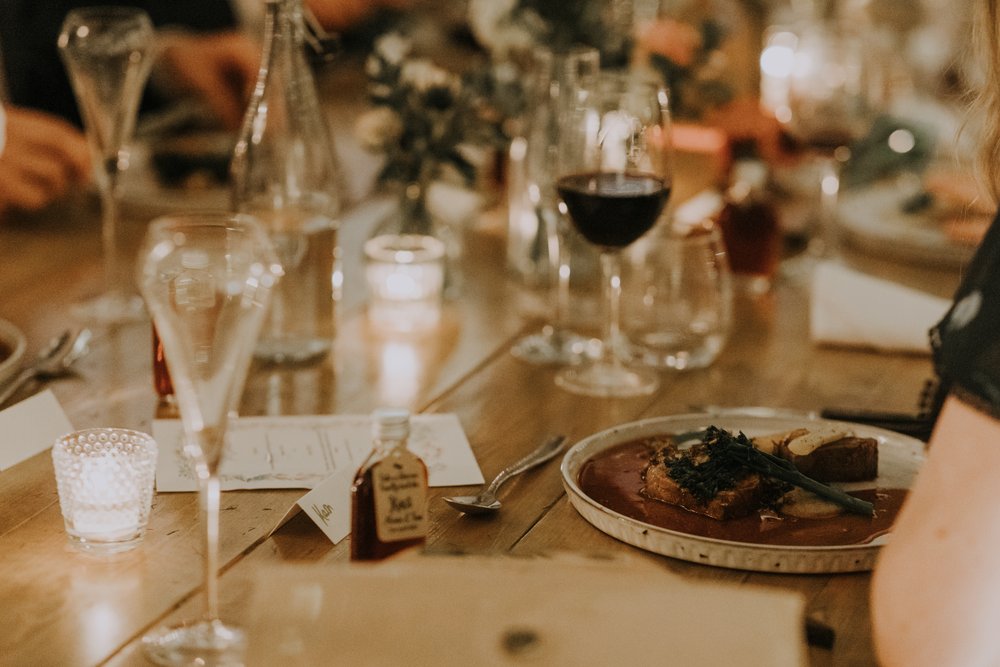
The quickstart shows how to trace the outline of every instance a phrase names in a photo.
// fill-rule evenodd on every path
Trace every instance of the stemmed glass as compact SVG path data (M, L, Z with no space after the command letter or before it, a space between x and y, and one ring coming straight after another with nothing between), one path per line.
M120 261L118 244L119 186L120 175L129 163L128 143L134 128L138 105L154 56L154 30L148 15L142 9L127 7L89 7L70 11L65 18L58 40L58 45L77 99L87 136L101 200L104 271L104 290L102 294L77 306L76 311L82 317L91 321L108 324L139 320L144 317L141 299L127 290L127 270Z
M142 640L148 657L160 664L227 664L238 661L246 640L241 630L223 623L218 614L219 468L222 460L228 416L238 405L256 341L266 316L266 306L282 270L269 239L257 220L248 216L218 213L171 216L152 221L144 243L138 274L140 289L161 339L171 375L185 435L184 451L192 462L198 480L204 542L205 614L200 620L154 631Z
M858 37L830 19L807 24L801 32L794 53L791 75L788 82L788 103L775 114L789 135L803 145L815 161L819 178L819 205L814 217L814 228L804 258L807 263L837 254L836 209L840 187L841 166L850 158L850 146L868 131L875 115L868 77L870 73L863 46Z
M582 92L573 109L566 114L559 144L557 190L573 224L586 240L599 248L608 306L606 328L599 358L562 369L556 376L556 384L574 393L606 397L624 397L651 393L658 387L658 375L646 368L629 368L621 357L629 347L620 330L620 305L621 295L620 252L652 228L668 200L672 184L672 161L667 93L659 83L634 73L606 73L600 75L589 89Z
M600 67L599 50L589 47L574 47L561 53L540 47L532 52L534 107L528 130L525 160L526 180L526 202L532 209L538 225L538 240L544 243L550 266L550 274L552 317L539 331L528 334L515 341L510 353L521 360L538 364L566 364L578 362L587 351L589 339L566 328L566 318L569 307L571 266L567 238L571 232L564 208L559 206L551 165L556 158L563 114L581 87L598 75Z

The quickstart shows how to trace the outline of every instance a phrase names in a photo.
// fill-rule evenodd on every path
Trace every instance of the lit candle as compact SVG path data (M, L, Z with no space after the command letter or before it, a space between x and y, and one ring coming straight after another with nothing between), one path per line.
M71 544L85 550L107 552L121 551L135 546L141 538L149 515L153 490L157 452L156 443L148 434L122 429L102 429L98 428L67 434L55 442L52 452L62 513Z
M430 236L416 235L382 235L367 241L364 248L367 263L365 272L369 293L368 316L373 325L381 329L399 332L419 331L435 326L440 319L445 270L444 265L445 247L441 241Z

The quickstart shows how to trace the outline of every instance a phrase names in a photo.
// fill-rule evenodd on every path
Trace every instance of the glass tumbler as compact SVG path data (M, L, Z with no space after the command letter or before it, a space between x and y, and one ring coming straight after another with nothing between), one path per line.
M96 553L115 553L136 547L144 534L150 513L157 457L157 444L150 435L137 431L115 428L96 428L69 433L59 438L52 449L59 499L66 530L72 545L81 550Z
M623 269L623 330L631 342L628 352L633 359L654 368L682 370L707 367L715 361L725 345L731 326L733 290L731 273L720 231L715 225L707 222L684 230L661 224L647 239L643 239L626 253Z

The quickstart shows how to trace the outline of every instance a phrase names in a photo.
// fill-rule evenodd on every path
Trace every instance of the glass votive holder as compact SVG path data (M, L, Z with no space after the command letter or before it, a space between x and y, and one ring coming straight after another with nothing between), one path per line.
M70 543L76 548L88 552L105 554L121 552L135 547L142 538L147 525L152 501L158 447L150 435L133 430L114 428L94 428L69 433L56 440L52 452L60 504Z
M424 331L435 326L440 322L445 275L445 244L435 237L416 234L386 234L369 239L364 245L366 281L369 295L368 318L373 327L384 331L404 333Z
M731 328L733 294L732 277L720 231L714 224L708 222L681 230L662 225L628 249L623 266L623 329L632 343L629 352L634 359L654 368L681 370L703 368L712 364L723 349Z

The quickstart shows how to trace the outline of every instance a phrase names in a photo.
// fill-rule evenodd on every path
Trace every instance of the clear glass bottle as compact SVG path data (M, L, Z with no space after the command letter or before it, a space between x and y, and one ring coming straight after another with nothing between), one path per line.
M768 192L769 170L767 165L759 156L754 142L743 142L733 146L733 161L725 197L725 204L718 217L718 222L728 254L730 266L737 279L737 283L746 291L752 294L762 294L769 290L780 260L781 246L781 231L777 211Z
M407 449L406 444L410 431L410 416L408 410L384 408L372 412L373 450L356 474L352 489L352 515L351 560L381 560L404 549L424 545L427 534L427 469L422 460Z
M324 357L331 348L335 329L334 306L342 276L338 258L337 231L343 200L342 176L333 147L332 138L319 102L315 82L304 51L304 33L301 0L267 0L263 51L260 72L235 150L232 164L234 209L255 216L264 223L283 265L284 275L274 295L269 316L255 353L258 359L275 363L304 363Z

